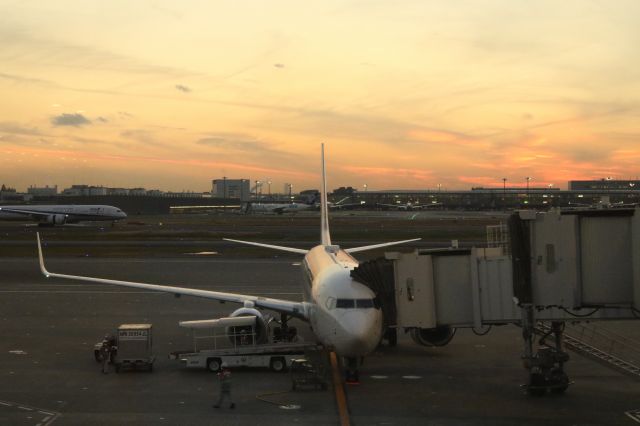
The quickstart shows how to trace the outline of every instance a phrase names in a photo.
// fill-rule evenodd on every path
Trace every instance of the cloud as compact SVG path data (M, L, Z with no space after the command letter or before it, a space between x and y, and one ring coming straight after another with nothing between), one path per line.
M251 139L244 135L226 134L219 134L212 136L206 137L198 140L196 143L200 145L204 145L217 148L230 149L249 152L249 151L264 150L266 143L257 140Z
M5 27L0 30L0 44L7 47L0 52L0 60L9 60L43 68L55 66L68 68L118 72L125 73L170 76L177 76L194 75L193 71L147 62L133 56L124 55L88 44L86 45L65 42L52 37L33 36L31 32L15 28Z
M189 87L186 86L181 84L177 84L176 86L175 84L175 88L180 91L186 93L188 93L192 91Z
M213 133L196 141L196 144L213 148L220 151L235 157L241 155L246 159L251 159L258 162L273 161L281 163L285 163L291 161L296 156L292 153L288 152L276 148L273 143L249 135L233 133Z
M285 68L285 65L281 63L276 63L275 62L274 67L282 69L283 68Z
M78 113L68 114L70 113L64 113L57 116L52 117L51 121L54 126L73 126L77 127L88 124L91 124L91 121L82 114Z
M151 132L141 129L129 129L131 130L126 130L120 133L120 136L129 139L131 139L144 144L153 146L162 147L167 146L156 139L155 135Z
M10 122L0 122L0 133L5 133L17 135L41 136L42 134L37 127L26 127L22 125L16 123Z
M98 116L96 120L101 122L104 123L108 122L108 119L105 118L101 116Z

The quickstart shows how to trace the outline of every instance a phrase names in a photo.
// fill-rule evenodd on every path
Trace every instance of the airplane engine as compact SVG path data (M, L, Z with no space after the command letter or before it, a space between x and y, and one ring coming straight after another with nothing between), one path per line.
M53 225L61 225L66 223L66 215L62 214L53 214L55 215L51 215L47 216L46 223Z
M250 326L237 326L227 327L226 332L230 337L231 342L238 345L249 344L254 344L254 336L257 343L267 343L269 334L266 320L264 318L261 312L254 308L243 307L236 310L229 317L252 316L256 317L255 329L253 332ZM253 334L255 331L255 337Z
M441 326L429 329L413 328L410 332L412 339L418 344L425 346L445 346L451 341L455 334L456 329L449 326Z

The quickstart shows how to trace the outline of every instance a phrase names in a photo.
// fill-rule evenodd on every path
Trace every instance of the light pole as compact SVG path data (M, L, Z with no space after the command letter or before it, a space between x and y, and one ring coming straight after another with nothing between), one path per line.
M506 184L507 178L505 177L502 178L503 184L503 195L502 199L503 203L503 207L505 208L506 211Z
M271 198L271 185L272 181L268 180L267 182L268 186L268 196L270 200Z
M530 199L530 193L529 189L530 181L532 178L527 176L525 179L526 179L526 185L527 185L526 189L527 203L529 203Z
M291 203L293 199L292 194L292 190L293 184L290 183L289 186L289 199Z
M261 182L258 180L254 181L256 182L255 189L255 197L257 201L259 200L258 193L258 188Z
M227 178L225 175L223 178L223 211L227 210L226 209L226 201L227 197L226 192L227 194L227 189L226 182Z

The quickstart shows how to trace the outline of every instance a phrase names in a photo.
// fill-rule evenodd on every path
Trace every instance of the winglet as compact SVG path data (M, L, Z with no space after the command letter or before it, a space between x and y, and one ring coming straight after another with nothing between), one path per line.
M39 232L35 234L37 235L37 241L39 258L39 262L41 271L44 276L48 278L50 277L50 274L46 269L44 265L43 255L41 245L40 237Z

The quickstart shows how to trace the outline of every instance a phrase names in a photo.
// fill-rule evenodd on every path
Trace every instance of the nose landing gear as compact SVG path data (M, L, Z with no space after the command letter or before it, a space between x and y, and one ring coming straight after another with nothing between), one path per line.
M358 359L356 358L349 357L345 358L346 362L345 376L345 380L347 384L360 384L359 380Z

